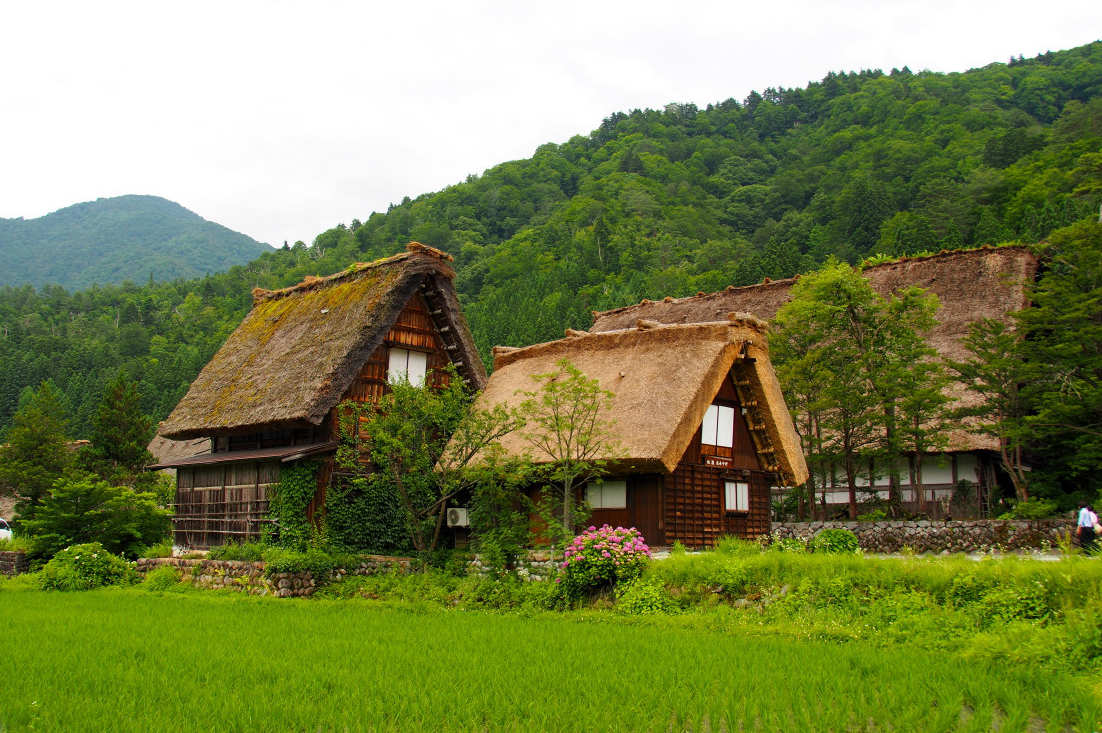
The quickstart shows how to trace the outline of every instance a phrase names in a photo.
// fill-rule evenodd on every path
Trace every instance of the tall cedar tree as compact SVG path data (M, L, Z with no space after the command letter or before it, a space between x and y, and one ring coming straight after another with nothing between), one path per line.
M128 380L121 371L105 389L103 398L92 421L91 444L81 451L80 460L81 466L95 472L108 481L132 484L153 461L153 455L146 449L153 435L152 421L141 411L141 398L137 383Z
M792 289L792 300L778 312L770 341L779 376L787 391L799 397L797 422L824 491L834 467L839 465L845 474L851 518L857 515L857 483L864 477L871 485L879 473L888 475L893 504L899 500L898 467L905 442L924 448L937 443L924 426L937 426L941 403L933 399L913 400L915 391L926 393L941 388L937 368L916 365L932 364L936 355L923 338L933 325L937 299L916 288L902 289L886 300L877 294L859 271L834 260L815 273L801 278ZM907 425L918 425L921 432L905 430Z
M1102 459L1102 224L1087 220L1053 233L1048 244L1039 251L1046 266L1044 272L1030 292L1032 307L1020 313L1018 319L1025 333L1025 353L1028 379L1024 391L1034 413L1026 421L1037 453L1058 464L1072 493L1095 494L1102 485L1097 475Z
M1027 367L1023 359L1024 348L1020 334L1003 323L988 318L971 324L969 335L962 341L970 355L963 361L952 361L948 364L967 388L983 398L977 405L957 409L955 413L972 432L996 438L1001 463L1013 486L1018 501L1029 501L1030 472L1025 462L1025 453L1030 434L1025 422L1027 407L1022 387L1028 380Z
M0 491L17 497L16 516L18 522L34 519L37 509L55 481L71 469L73 462L66 433L68 418L60 394L48 380L41 384L28 403L14 415L13 424L4 437L5 447L0 448Z

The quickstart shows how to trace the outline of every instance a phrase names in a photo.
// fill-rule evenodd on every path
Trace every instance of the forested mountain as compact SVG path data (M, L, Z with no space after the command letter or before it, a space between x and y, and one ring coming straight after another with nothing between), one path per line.
M1006 241L1036 242L1055 228L1097 212L1102 185L1102 48L1101 43L953 74L901 70L834 73L801 89L769 89L704 107L685 104L612 114L589 134L541 146L530 159L504 163L466 181L321 233L310 248L302 244L261 255L250 264L192 281L101 286L74 293L59 287L8 287L0 291L0 426L7 426L25 388L51 377L71 403L74 435L84 436L104 385L120 367L141 383L144 410L162 420L206 361L250 308L252 287L275 288L399 251L413 239L455 254L459 289L473 333L485 357L493 344L523 345L561 336L565 327L588 327L591 310L780 278L811 269L833 254L847 261Z
M0 285L59 284L71 289L81 289L95 284L120 283L126 280L140 282L195 278L253 260L271 248L246 236L204 219L176 203L154 196L130 195L77 204L36 219L0 219Z

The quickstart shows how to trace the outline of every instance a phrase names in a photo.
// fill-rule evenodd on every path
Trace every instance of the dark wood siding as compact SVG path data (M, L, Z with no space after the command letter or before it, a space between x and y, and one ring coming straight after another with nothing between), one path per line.
M228 543L259 539L267 520L268 503L267 488L278 480L281 464L277 461L232 463L191 468L182 468L177 471L177 489L174 510L174 545L203 549Z
M753 539L771 530L770 490L773 475L763 470L733 381L736 377L733 369L713 399L713 403L734 408L733 448L703 445L699 428L675 471L662 480L662 505L664 544L679 541L690 547L711 547L719 537L727 535ZM741 512L726 512L724 505L724 486L726 481L739 481L749 483L749 510Z
M770 501L770 473L728 469L682 462L663 482L664 538L667 544L678 541L691 548L713 547L718 538L727 535L750 539L769 533L771 528ZM749 510L745 512L727 512L724 508L724 486L726 481L740 481L749 483Z

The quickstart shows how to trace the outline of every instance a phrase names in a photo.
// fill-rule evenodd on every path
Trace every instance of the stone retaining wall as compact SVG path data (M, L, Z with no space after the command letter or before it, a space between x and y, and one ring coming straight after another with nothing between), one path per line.
M846 529L856 534L861 548L869 553L896 553L908 548L918 553L940 553L944 554L997 551L1006 552L1052 549L1057 546L1059 538L1069 531L1074 534L1075 524L1074 520L1056 519L1027 521L1021 520L907 521L780 523L772 524L773 536L779 538L797 538L806 541L826 529L835 528Z
M553 578L562 562L561 554L555 561L550 550L530 550L525 558L519 558L514 562L513 569L521 580L530 581L541 581ZM488 575L494 570L490 565L484 564L480 556L476 554L468 563L469 571L484 576Z
M229 589L254 595L273 595L279 597L303 597L312 595L320 584L309 571L274 573L269 577L265 575L266 563L258 562L200 559L154 558L137 560L137 571L144 578L149 571L157 567L167 566L176 568L184 581L196 587ZM348 575L366 575L391 572L395 569L404 574L409 574L413 560L380 556L364 556L358 566L350 568L336 568L326 581L337 581Z
M0 575L11 576L27 572L29 567L25 553L12 551L4 551L0 553Z

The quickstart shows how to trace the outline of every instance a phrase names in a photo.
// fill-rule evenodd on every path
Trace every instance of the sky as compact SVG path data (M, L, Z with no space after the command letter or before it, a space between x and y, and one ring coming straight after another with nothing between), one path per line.
M128 194L156 195L175 201L203 217L273 245L302 240L419 194L436 191L508 160L529 158L539 145L590 133L612 112L690 102L702 107L769 87L801 87L834 71L903 67L951 72L1082 45L1099 39L1096 0L978 2L966 0L850 0L622 2L559 0L553 3L484 0L409 2L234 0L54 2L3 2L0 16L0 218L35 218L75 203Z

